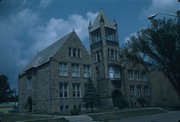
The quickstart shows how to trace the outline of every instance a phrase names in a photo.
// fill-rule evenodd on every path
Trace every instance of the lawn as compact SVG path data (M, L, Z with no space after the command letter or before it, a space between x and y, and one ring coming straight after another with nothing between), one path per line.
M140 116L155 114L161 113L165 113L165 111L158 109L142 109L136 108L132 109L132 108L130 109L121 109L103 110L96 110L96 111L92 113L89 111L81 111L80 114L84 114L88 115L94 119L94 120L99 121L117 120L120 120L122 118L126 118ZM70 115L70 113L69 112L65 112L63 113L50 113L52 114L44 113L32 113L35 115L27 115L9 114L0 114L0 121L3 122L13 122L25 120L28 120L32 122L67 122L69 121L63 118L57 119L53 119L53 116L62 115ZM40 114L43 115L53 115L51 116L46 116L40 117L42 116L36 116Z
M116 120L120 120L122 118L127 118L140 116L149 115L153 114L166 113L165 111L157 109L138 109L140 110L125 111L110 113L104 114L90 115L88 115L94 119L92 120L101 121Z
M29 122L69 122L67 120L63 118L57 119L53 119L49 117L43 117L45 116L42 117L38 116L26 115L22 115L8 114L3 114L1 115L0 116L0 121L3 122L13 122L25 120L29 120Z

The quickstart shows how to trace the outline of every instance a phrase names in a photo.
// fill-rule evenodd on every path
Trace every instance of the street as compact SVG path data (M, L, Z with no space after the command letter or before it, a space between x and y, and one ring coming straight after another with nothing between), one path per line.
M152 115L150 115L138 117L132 118L126 118L119 120L113 120L109 122L180 122L180 111L170 111L167 113Z

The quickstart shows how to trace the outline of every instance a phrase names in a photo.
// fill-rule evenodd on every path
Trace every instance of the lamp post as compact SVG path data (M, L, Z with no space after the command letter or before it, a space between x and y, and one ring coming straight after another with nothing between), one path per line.
M147 18L150 20L153 19L157 16L161 14L171 16L177 17L178 21L178 25L180 30L180 10L179 10L175 13L177 14L165 13L159 13L151 15Z

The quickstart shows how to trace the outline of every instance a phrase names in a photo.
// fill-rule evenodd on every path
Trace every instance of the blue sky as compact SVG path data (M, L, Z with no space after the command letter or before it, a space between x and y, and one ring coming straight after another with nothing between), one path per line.
M147 17L154 13L162 12L171 13L175 13L180 7L180 3L178 3L178 0L1 0L0 3L0 64L0 74L4 74L8 76L10 84L12 88L17 88L18 84L18 74L32 59L36 54L36 53L54 42L70 32L74 28L76 32L82 41L84 45L88 48L89 45L88 40L88 27L89 21L93 21L97 15L100 8L105 12L109 19L113 20L115 19L118 25L119 30L119 34L120 46L124 44L126 39L132 34L143 28L147 27L150 23Z

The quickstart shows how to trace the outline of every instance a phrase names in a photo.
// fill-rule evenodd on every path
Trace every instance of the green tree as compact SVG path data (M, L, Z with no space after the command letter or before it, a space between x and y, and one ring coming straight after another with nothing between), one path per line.
M169 79L180 97L180 30L178 26L177 20L173 19L167 19L163 18L165 19L155 19L151 20L151 26L145 29L143 29L136 33L136 35L130 37L130 39L127 45L126 52L126 53L129 58L133 58L133 60L137 60L147 66L152 70L156 69L162 71L167 78Z
M7 76L5 75L0 75L0 103L5 102L11 101L9 100L11 99L13 94L13 90L11 90L9 85Z
M87 83L85 85L85 93L83 99L83 103L84 101L85 105L88 105L91 109L93 113L94 110L94 106L96 106L99 102L100 104L100 99L98 94L97 91L97 90L94 85L91 79L88 79Z

